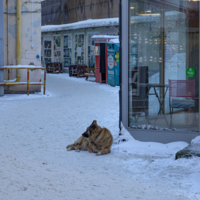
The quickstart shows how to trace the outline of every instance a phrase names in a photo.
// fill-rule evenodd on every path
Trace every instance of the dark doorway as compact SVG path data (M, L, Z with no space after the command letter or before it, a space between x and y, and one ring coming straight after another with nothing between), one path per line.
M102 43L100 45L100 67L101 77L101 81L102 83L106 83L106 64L105 49L105 45L106 44Z

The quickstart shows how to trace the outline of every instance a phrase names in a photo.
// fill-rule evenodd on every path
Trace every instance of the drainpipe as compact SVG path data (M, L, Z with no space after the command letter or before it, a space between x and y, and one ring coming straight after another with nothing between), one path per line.
M17 60L16 58L17 62L17 65L21 65L21 0L17 0ZM16 71L16 82L19 82L21 77L21 71L22 70L18 69Z

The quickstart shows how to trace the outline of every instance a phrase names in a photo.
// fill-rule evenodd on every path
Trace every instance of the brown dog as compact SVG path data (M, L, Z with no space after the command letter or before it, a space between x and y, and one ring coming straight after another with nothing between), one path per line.
M92 123L86 130L82 135L82 136L78 138L79 139L75 141L74 144L69 145L66 147L68 151L73 150L78 150L76 151L83 150L87 150L92 153L93 152L97 154L95 155L100 155L110 153L110 148L113 142L113 138L112 135L109 130L105 128L100 128L102 127L98 126L96 121L95 119Z

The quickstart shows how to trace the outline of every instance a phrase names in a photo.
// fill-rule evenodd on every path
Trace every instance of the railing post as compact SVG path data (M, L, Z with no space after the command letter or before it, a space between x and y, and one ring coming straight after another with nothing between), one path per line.
M44 70L44 84L43 91L43 95L45 95L46 85L46 67Z
M27 95L29 95L29 69L27 69Z

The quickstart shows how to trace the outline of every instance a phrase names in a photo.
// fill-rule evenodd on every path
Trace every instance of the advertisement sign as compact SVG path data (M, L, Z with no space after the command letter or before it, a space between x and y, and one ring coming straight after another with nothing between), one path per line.
M99 46L95 46L94 49L94 54L95 56L99 56L100 54L100 47Z
M109 49L108 47L107 52L107 62L108 78L108 84L112 86L115 86L115 69L114 64L115 58L114 60L115 55L115 51L113 49Z

